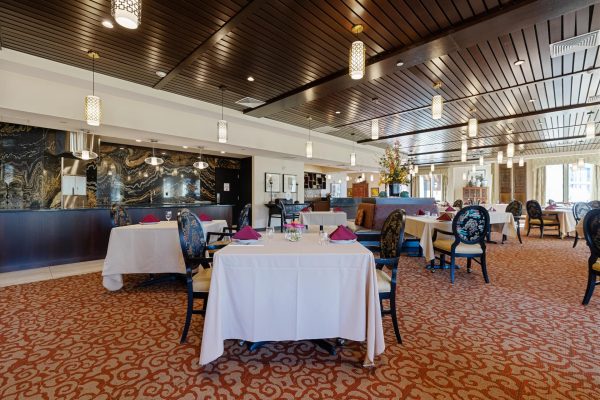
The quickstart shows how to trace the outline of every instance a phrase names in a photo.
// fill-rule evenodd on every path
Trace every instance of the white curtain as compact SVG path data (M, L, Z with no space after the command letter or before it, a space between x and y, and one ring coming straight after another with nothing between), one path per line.
M545 200L545 192L546 174L546 170L544 165L533 170L533 199L537 200L540 204L544 204Z
M593 200L600 200L600 166L596 165L593 172L593 183L592 192Z

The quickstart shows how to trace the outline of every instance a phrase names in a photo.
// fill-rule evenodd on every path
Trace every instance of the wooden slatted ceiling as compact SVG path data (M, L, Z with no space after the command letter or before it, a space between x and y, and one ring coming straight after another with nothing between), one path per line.
M306 127L306 116L312 115L315 126L337 127L332 135L356 141L370 138L370 118L391 114L379 122L384 136L465 123L471 108L477 108L476 116L483 120L587 102L588 96L599 94L600 72L578 73L600 67L597 48L550 60L548 44L600 28L600 6L591 6L536 25L505 33L495 39L430 60L424 63L383 77L270 116L276 120ZM339 73L346 73L349 43L355 39L349 29L358 22L366 27L360 38L367 44L367 57L380 57L395 49L412 45L504 6L527 3L531 0L305 0L274 0L267 3L166 85L163 90L217 104L221 102L220 84L228 86L224 96L226 107L243 110L235 101L247 96L267 101L311 82ZM168 72L248 4L247 0L173 1L145 0L142 24L137 31L129 31L119 27L108 31L99 24L110 17L110 0L23 1L3 0L0 4L0 19L5 47L90 70L90 61L84 54L91 47L103 56L97 64L98 72L153 87L160 79L154 74L158 70ZM398 138L402 148L417 153L460 148L461 129L441 130ZM560 137L561 131L541 131L532 121L515 118L513 140L535 140L549 134ZM434 92L431 85L437 81L444 82L440 92L447 102L442 120L431 120L429 105ZM478 146L505 144L507 138L505 125L481 129ZM569 127L566 135L573 136L585 115L583 110L568 112L569 122L551 120L546 123ZM435 160L452 160L458 154L440 153ZM551 152L557 148L551 143L546 146L536 145L535 149ZM515 59L524 59L526 64L514 66ZM383 146L395 140L382 140L375 145ZM594 144L585 143L576 148L593 148ZM246 82L247 75L253 75L255 82Z

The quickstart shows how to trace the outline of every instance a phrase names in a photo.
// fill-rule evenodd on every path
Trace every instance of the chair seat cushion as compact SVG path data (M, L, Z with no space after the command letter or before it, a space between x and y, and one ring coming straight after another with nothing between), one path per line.
M212 268L200 268L197 273L193 277L193 292L208 292L209 290L212 271Z
M600 272L600 261L596 262L596 263L592 265L592 268L595 272L596 271Z
M558 221L555 219L543 219L544 225L558 225ZM541 223L540 219L530 219L529 222L529 224L540 225Z
M386 273L382 270L378 269L376 271L377 277L378 291L381 293L386 293L391 292L391 277Z
M481 246L477 244L470 244L460 243L456 248L456 253L463 254L480 254L483 252ZM451 252L451 247L454 242L454 239L438 239L433 243L434 249L439 249L447 252Z

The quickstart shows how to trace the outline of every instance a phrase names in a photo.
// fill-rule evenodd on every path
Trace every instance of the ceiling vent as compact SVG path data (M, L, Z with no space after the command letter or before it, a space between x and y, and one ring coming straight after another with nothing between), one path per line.
M550 44L551 57L553 58L573 53L579 51L595 47L599 45L600 31L594 31L589 33L581 35L555 43Z
M313 130L317 132L326 134L334 132L339 131L339 128L337 128L329 126L322 126L315 129Z
M599 102L600 100L600 95L596 95L588 97L588 103L597 102Z
M570 140L561 140L563 141L559 141L555 142L555 147L566 147L575 145L574 141Z
M254 108L262 105L266 103L265 102L260 100L249 97L246 97L236 101L236 104L239 104L249 108Z

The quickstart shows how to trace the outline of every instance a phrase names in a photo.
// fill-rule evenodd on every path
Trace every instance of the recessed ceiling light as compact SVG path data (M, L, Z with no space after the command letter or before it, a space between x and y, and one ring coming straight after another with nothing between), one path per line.
M156 71L156 75L160 77L160 78L164 78L167 74L163 71Z
M168 153L164 152L161 152L162 155L166 155Z
M531 103L533 103L537 100L536 99L532 99L534 98L527 100Z
M225 154L227 152L225 151L220 151L221 154Z
M122 150L126 149L123 147L118 148L121 150Z
M400 67L404 65L404 62L402 61L398 61L396 64L397 67Z
M143 141L142 140L138 139L134 140L139 143Z
M252 76L248 76L247 79L247 81L253 82L255 80Z
M113 23L109 20L103 20L102 23L103 26L107 28L112 29L114 27Z
M186 145L181 146L185 149L188 149L190 147Z
M335 114L341 114L341 111L335 111Z
M525 63L525 61L523 60L518 60L514 62L515 67L516 66L519 66Z

